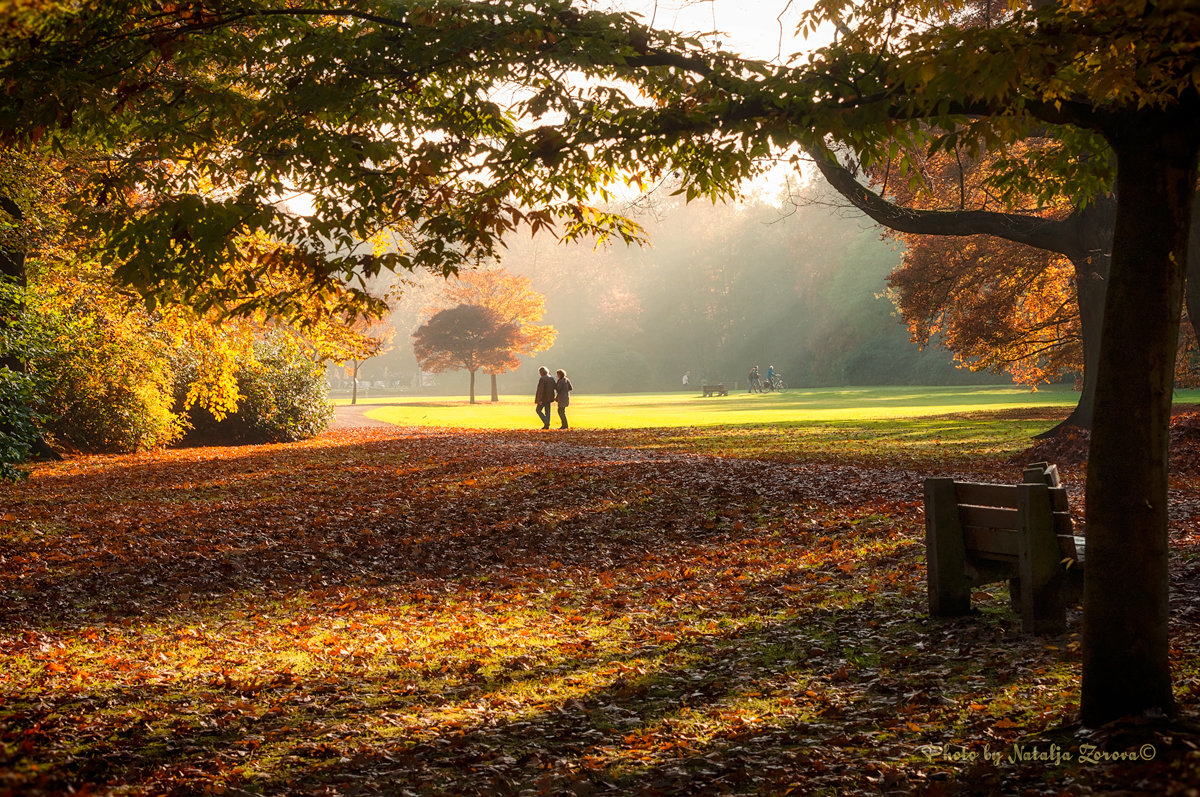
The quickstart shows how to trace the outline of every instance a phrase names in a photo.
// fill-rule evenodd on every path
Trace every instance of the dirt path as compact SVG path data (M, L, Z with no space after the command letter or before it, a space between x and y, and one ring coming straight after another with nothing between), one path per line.
M366 413L367 409L376 409L383 405L374 404L372 405L338 405L335 409L335 419L330 425L330 429L342 429L362 427L388 427L394 425L367 417Z

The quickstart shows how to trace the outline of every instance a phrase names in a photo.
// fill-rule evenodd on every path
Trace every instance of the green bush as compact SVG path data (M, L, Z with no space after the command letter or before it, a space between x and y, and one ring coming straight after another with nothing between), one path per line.
M0 365L0 481L15 481L27 475L18 466L29 458L35 443L40 436L35 409L36 394L34 388L34 380L27 374L14 371L7 367Z
M18 369L27 356L25 341L18 328L10 323L1 323L0 328L0 481L16 481L27 474L17 466L28 459L40 434L37 423L35 381L30 375ZM23 291L11 281L0 277L0 318L13 318L23 315Z
M291 442L311 437L326 429L333 416L333 407L326 395L324 367L308 358L300 347L286 335L276 333L255 342L253 359L240 362L237 374L238 389L241 399L235 412L219 420L204 408L193 406L188 417L191 429L184 442L213 444ZM176 388L180 400L186 390L186 383ZM189 372L186 365L181 373Z

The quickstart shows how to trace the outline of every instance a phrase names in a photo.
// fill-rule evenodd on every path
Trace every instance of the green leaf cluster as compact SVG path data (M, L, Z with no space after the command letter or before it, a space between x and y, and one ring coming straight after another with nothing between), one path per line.
M697 82L696 71L734 74L733 60L690 39L651 30L630 15L597 11L563 0L540 3L369 0L317 10L278 0L214 0L171 6L149 0L24 7L0 37L0 141L101 153L77 210L119 278L154 304L179 301L204 310L251 289L258 272L225 279L239 236L259 231L292 247L315 292L330 284L360 286L383 270L428 269L445 275L499 253L503 236L518 229L555 231L561 238L637 241L642 233L635 223L597 208L611 186L625 179L646 182L674 168L684 173L688 196L723 196L754 171L753 160L766 149L715 127L706 107L719 83ZM298 310L304 296L275 297L274 312Z

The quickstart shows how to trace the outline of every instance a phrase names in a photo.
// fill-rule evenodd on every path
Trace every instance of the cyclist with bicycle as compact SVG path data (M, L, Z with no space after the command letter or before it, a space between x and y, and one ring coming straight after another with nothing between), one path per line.
M783 392L787 390L787 386L780 373L774 370L773 366L769 365L766 374L766 378L763 384L763 391Z

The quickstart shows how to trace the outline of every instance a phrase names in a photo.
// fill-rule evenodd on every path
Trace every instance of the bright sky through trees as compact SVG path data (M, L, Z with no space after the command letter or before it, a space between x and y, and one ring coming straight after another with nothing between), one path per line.
M642 15L645 21L655 27L673 30L686 35L711 37L722 48L749 58L787 64L797 53L804 53L830 42L833 29L825 25L812 37L805 39L796 34L801 16L812 4L812 0L611 0L612 8ZM792 163L782 160L745 188L746 193L768 202L775 202L785 189L792 193L815 174L815 170L798 171Z
M824 43L827 37L820 36L809 42L796 36L796 30L801 14L811 5L810 0L615 0L614 7L641 14L656 27L666 28L690 35L715 33L721 47L752 58L785 61L793 54Z

